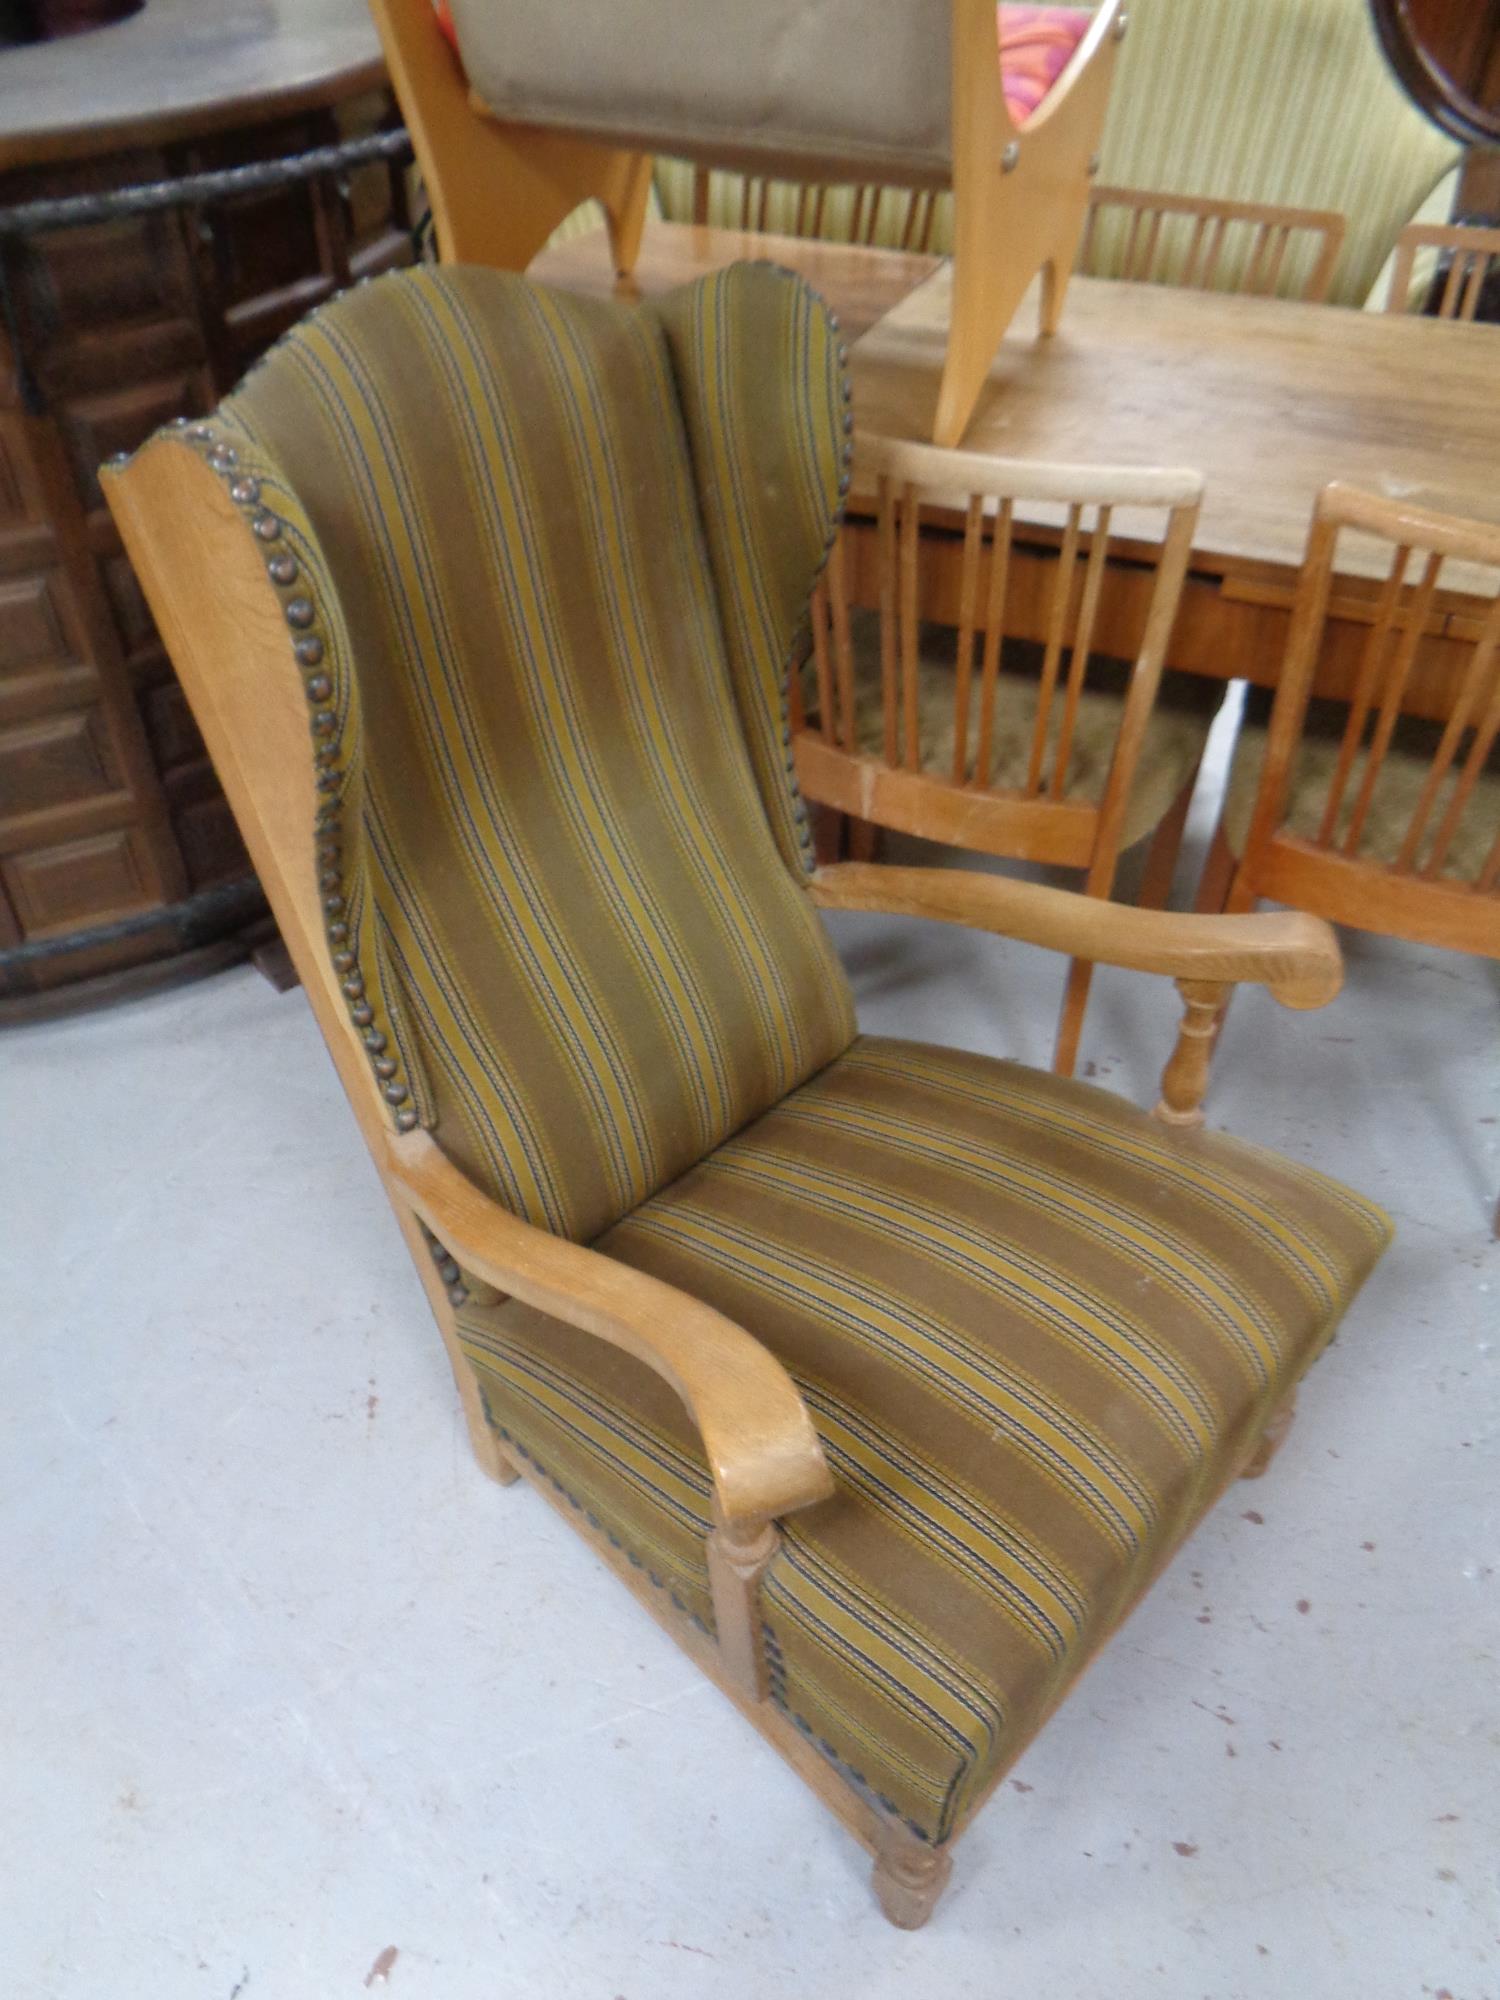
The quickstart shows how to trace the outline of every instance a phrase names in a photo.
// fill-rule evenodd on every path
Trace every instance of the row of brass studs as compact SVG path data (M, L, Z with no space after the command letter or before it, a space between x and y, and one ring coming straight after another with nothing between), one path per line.
M318 885L332 960L352 1022L359 1031L384 1099L399 1131L411 1131L420 1121L387 1036L377 1024L351 944L343 886L339 798L341 782L333 681L327 670L325 642L316 630L317 608L301 582L297 558L284 545L284 526L275 513L261 504L260 481L239 470L236 447L218 438L209 425L178 417L172 427L201 449L206 462L226 479L229 496L246 515L253 534L266 547L265 568L280 597L283 615L292 633L292 648L309 705L316 787L321 796L315 820Z
M814 584L823 574L842 526L851 480L853 449L852 387L848 366L848 353L837 314L825 307L828 326L835 337L843 406L841 421L843 434L837 504L813 580ZM811 871L815 859L811 827L805 800L797 782L792 737L790 702L790 677L799 667L800 642L803 635L801 627L794 632L781 675L781 738L785 770L794 805L799 841L805 863ZM801 283L799 274L773 260L760 260L785 279Z
M455 1308L463 1305L468 1300L469 1292L463 1281L460 1267L449 1251L431 1232L427 1230L428 1248L438 1274L447 1290L448 1299Z

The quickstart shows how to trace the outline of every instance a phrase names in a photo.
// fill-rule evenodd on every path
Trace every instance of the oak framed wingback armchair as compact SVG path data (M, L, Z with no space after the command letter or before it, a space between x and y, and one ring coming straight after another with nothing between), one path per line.
M642 308L553 294L495 270L423 270L346 294L289 336L210 420L161 433L107 480L108 493L428 1292L485 1470L539 1487L876 1856L876 1889L894 1922L920 1924L941 1890L957 1833L1224 1484L1256 1463L1387 1235L1378 1211L1316 1173L1195 1128L1211 1023L1229 981L1259 980L1292 1007L1321 1005L1340 981L1332 934L1304 916L1200 919L1124 908L992 877L851 865L816 871L787 749L786 674L847 481L847 389L834 327L800 280L742 264ZM862 1037L818 905L916 911L1178 978L1186 1009L1157 1120L1096 1089L961 1051Z
M604 201L617 269L630 271L644 218L651 158L656 152L803 181L953 191L951 331L933 431L939 445L959 442L1006 329L1039 272L1041 332L1055 332L1081 239L1125 17L1124 0L1053 10L1077 18L1072 54L1034 107L1005 90L996 0L897 0L873 17L860 0L625 0L583 11L524 0L449 0L457 57L437 28L432 0L369 0L432 198L442 256L522 269L573 205L594 193Z

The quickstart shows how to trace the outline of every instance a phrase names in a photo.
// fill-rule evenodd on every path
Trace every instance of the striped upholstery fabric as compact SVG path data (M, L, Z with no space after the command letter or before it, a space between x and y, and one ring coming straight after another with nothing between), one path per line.
M599 1249L688 1290L752 1329L785 1363L808 1401L839 1490L831 1501L790 1518L762 1590L774 1696L848 1781L930 1841L951 1836L1206 1506L1325 1341L1388 1238L1381 1213L1316 1172L1214 1134L1171 1132L1099 1089L981 1057L886 1040L865 1039L601 1238ZM709 1479L691 1428L669 1390L620 1352L510 1302L458 1315L494 1424L693 1621L712 1625L702 1541L709 1524Z
M1400 229L1457 157L1458 147L1413 108L1384 62L1364 0L1133 0L1104 134L1100 175L1103 184L1339 210L1350 225L1330 296L1335 303L1361 304ZM667 219L692 219L692 171L684 162L659 160L656 182ZM1126 230L1110 216L1098 230L1090 270L1116 276ZM876 241L895 248L903 241L911 197L895 190L882 203ZM767 227L792 230L796 191L781 187L773 197ZM826 236L847 236L853 193L826 208ZM719 176L717 220L732 227L739 208L730 176ZM1282 275L1281 289L1293 293L1305 279L1305 251L1295 248ZM932 247L951 251L951 198L942 198ZM1218 282L1231 285L1235 267L1226 261Z
M579 1240L594 1237L839 1053L854 1033L847 987L801 884L795 803L779 763L777 844L771 828L767 648L786 650L834 525L845 436L835 345L824 309L802 283L761 265L707 279L656 311L559 295L489 269L411 272L350 293L292 334L220 412L298 561L329 656L331 744L342 774L340 952L372 1035L400 1054L388 1095L412 1100L445 1149L479 1185L526 1219ZM722 457L739 452L750 404L777 377L783 394L763 407L786 483L733 521L720 520ZM754 611L715 592L705 518L718 571L769 593ZM699 367L727 385L714 423L700 409Z
M786 779L792 768L786 692L796 641L805 640L810 583L827 558L835 528L834 506L847 492L852 424L847 382L828 316L801 281L767 285L766 266L741 263L704 285L679 290L654 308L667 336L697 479L697 488L739 715L765 808L786 860L801 870L813 860L805 809Z

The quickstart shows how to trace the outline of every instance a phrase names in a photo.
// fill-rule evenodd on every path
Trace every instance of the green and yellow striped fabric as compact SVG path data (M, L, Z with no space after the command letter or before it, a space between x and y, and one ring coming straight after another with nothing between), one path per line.
M848 1781L931 1841L953 1834L1200 1514L1325 1342L1389 1236L1383 1215L1319 1173L1215 1134L1172 1132L1099 1089L974 1055L886 1040L865 1039L601 1238L597 1248L702 1298L750 1329L783 1360L808 1402L838 1488L832 1500L788 1519L762 1591L774 1697ZM703 1550L711 1484L692 1429L665 1385L622 1353L512 1302L462 1310L458 1324L495 1425L693 1621L712 1625Z
M771 660L787 654L836 518L845 438L835 343L824 308L800 281L761 265L710 277L654 310L557 294L493 270L417 271L352 292L294 332L219 413L297 558L327 655L341 792L340 870L351 984L401 1055L400 1081L452 1159L512 1211L575 1240L594 1237L843 1050L854 1030L846 983L801 885L800 806L788 781Z

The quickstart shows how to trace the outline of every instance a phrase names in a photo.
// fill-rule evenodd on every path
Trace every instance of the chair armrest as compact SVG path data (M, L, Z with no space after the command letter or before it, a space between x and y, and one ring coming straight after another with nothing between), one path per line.
M1088 960L1205 984L1263 984L1281 1004L1298 1009L1315 1009L1334 999L1342 984L1342 959L1330 925L1301 913L1271 913L1236 916L1198 915L1143 909L978 871L846 863L819 869L810 880L812 898L823 907L919 916L1012 937Z
M830 1496L834 1487L804 1400L780 1362L746 1330L673 1286L519 1219L484 1194L446 1156L428 1133L417 1131L387 1141L387 1170L418 1216L464 1267L497 1289L628 1352L652 1369L678 1393L701 1437L714 1484L720 1517L729 1525L762 1523Z

